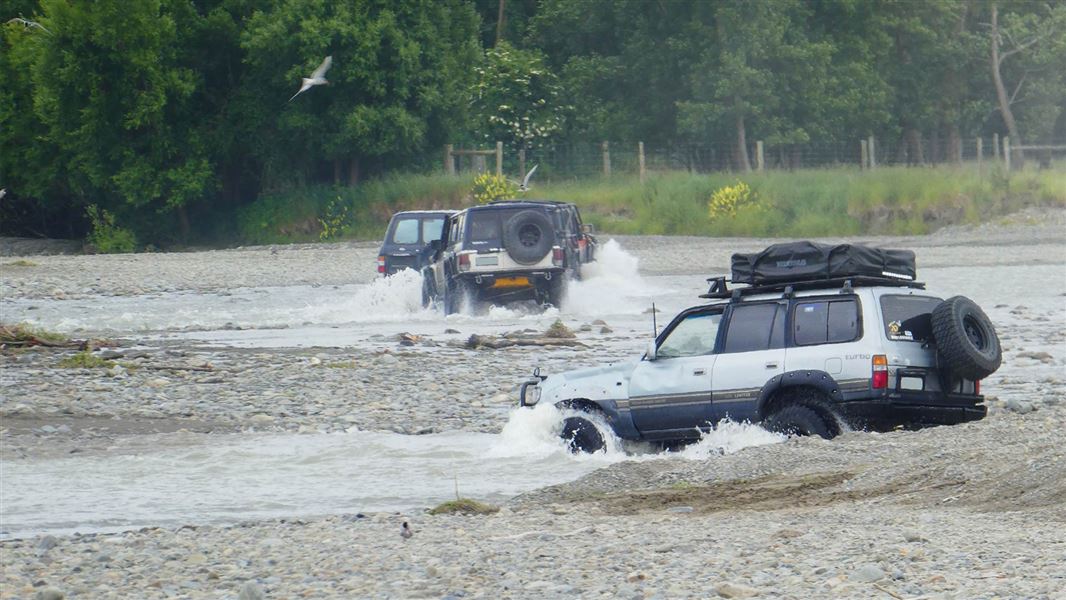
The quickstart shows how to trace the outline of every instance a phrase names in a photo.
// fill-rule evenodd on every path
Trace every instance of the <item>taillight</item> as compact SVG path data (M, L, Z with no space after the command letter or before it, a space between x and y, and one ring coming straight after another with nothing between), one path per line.
M563 266L565 256L564 255L564 250L560 247L556 246L553 247L552 256L553 265L558 266Z
M873 389L884 389L888 387L888 378L887 359L886 355L874 355L872 358L872 378L871 383Z
M458 254L458 267L460 271L468 271L471 269L470 254L466 253Z
M379 255L377 262L377 272L380 274L384 274L386 271L385 261L385 257Z
M975 380L974 383L974 395L980 395L980 380Z

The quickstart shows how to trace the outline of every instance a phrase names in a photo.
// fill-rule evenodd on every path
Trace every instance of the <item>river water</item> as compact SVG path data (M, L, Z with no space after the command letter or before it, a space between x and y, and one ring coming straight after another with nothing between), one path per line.
M548 406L514 411L500 434L454 432L417 436L354 430L341 434L287 434L177 435L158 445L138 445L120 440L106 455L27 461L0 458L1 538L46 532L105 531L150 526L236 522L253 519L381 511L413 511L461 495L496 503L527 490L572 480L608 464L626 460L661 460L666 454L614 444L606 454L571 456L556 436L560 416ZM371 347L376 337L411 331L438 337L454 327L486 334L529 328L542 330L558 317L572 324L603 319L614 329L633 333L607 341L639 355L653 327L648 309L654 301L660 310L659 328L679 309L697 303L707 274L640 276L637 260L614 242L606 243L586 280L574 283L562 310L517 306L449 316L420 307L420 281L412 272L367 284L246 288L203 294L179 292L127 297L96 296L77 300L4 299L4 322L27 322L56 331L135 338L145 345L175 342L221 348L243 347L284 348L319 346ZM1010 267L956 265L925 269L920 273L933 293L969 295L998 320L1023 331L1040 325L1011 315L1010 307L1022 301L1037 310L1061 308L1066 285L1061 263ZM698 459L783 440L751 425L724 423L703 441L669 457ZM1016 292L1021 282L1041 282L1041 287L1028 289L1023 300Z

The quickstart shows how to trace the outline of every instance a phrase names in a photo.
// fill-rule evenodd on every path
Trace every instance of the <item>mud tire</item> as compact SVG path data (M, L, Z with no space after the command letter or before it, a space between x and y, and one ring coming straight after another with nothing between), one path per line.
M976 303L964 296L955 296L941 302L933 311L931 316L932 328L938 351L948 371L955 376L971 380L980 380L995 372L1002 364L1002 351L1000 341L990 320Z
M789 435L807 436L816 435L825 439L831 439L837 435L837 428L824 417L818 410L806 405L794 403L788 403L767 417L763 422L763 427L769 431Z
M580 416L572 416L564 418L560 436L567 444L571 453L592 453L606 451L606 440L604 435L590 417Z
M544 258L551 250L555 242L555 234L551 220L546 213L536 210L524 210L511 217L504 225L503 240L504 247L512 259L517 263L526 265L535 264Z

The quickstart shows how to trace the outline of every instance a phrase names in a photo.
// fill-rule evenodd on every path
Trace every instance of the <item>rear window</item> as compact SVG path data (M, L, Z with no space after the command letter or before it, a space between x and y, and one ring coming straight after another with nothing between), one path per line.
M932 336L931 313L942 300L934 297L907 295L883 295L880 301L886 336L889 340L921 342L931 341Z
M426 218L422 220L422 240L424 244L434 240L438 240L442 238L444 218L440 217L438 218Z
M793 320L793 334L797 346L830 343L848 342L859 338L860 328L857 302L853 297L839 300L817 300L796 302Z
M400 244L417 244L419 240L419 220L416 218L404 218L396 222L393 232L392 239L393 243Z
M469 223L467 231L469 243L478 245L495 244L502 244L503 227L511 217L520 212L531 209L527 206L518 208L483 210L470 210L467 219Z

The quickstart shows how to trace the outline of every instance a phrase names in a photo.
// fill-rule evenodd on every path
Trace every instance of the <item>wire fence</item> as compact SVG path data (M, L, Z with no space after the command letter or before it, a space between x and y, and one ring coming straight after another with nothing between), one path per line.
M538 179L578 179L602 176L624 175L645 177L650 174L670 172L710 173L715 172L744 171L743 159L732 143L690 143L647 145L642 143L587 142L536 146L517 151L503 147L466 150L447 147L444 160L446 172L492 171L498 167L503 174L524 174L536 164ZM747 161L749 170L785 170L850 167L858 169L872 169L882 166L927 167L941 165L1003 165L1007 168L1017 168L1021 165L1047 168L1066 159L1066 139L1048 144L1011 147L1009 139L994 136L985 138L949 139L880 140L872 137L852 142L835 142L773 145L755 141L747 145Z

